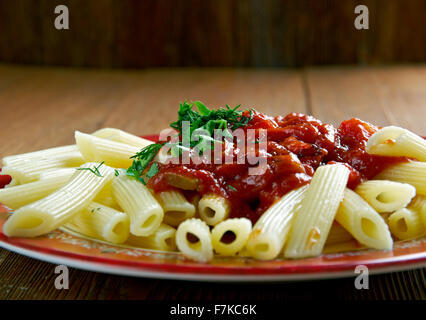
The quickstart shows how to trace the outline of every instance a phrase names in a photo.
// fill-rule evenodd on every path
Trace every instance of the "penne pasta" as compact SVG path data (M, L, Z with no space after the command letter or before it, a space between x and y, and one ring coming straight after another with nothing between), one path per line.
M3 167L8 166L15 167L13 166L18 166L23 163L27 163L36 161L49 159L57 157L61 158L66 157L70 154L73 154L78 151L77 145L67 145L69 146L64 146L47 149L28 153L4 157L2 161Z
M206 194L199 200L198 207L199 214L202 220L203 220L209 225L214 226L228 217L230 210L230 205L228 200L219 195L215 194Z
M54 171L66 167L74 167L82 165L84 161L82 156L78 150L75 150L66 154L61 153L54 156L53 155L49 158L38 158L34 159L30 158L15 161L2 169L3 174L9 174L18 184L23 184L39 180L42 173L48 171Z
M149 236L155 233L162 221L164 216L164 212L159 203L151 193L147 187L133 178L124 175L120 175L115 177L112 183L112 193L117 202L124 211L130 217L130 232L135 235L140 236Z
M153 143L152 141L148 140L126 132L119 129L111 128L103 128L91 134L96 137L106 139L140 148L141 149Z
M389 227L392 233L397 237L402 240L413 239L425 234L426 232L425 226L422 221L420 213L410 208L404 208L397 211L390 215L389 220Z
M340 243L342 243L354 240L353 236L348 232L345 228L335 221L334 221L330 229L325 245L325 247Z
M404 156L416 159L420 161L426 161L426 140L410 131L397 126L389 126L381 129L370 137L367 142L366 149L367 153L372 154L388 156Z
M88 207L83 210L63 226L84 235L116 244L122 243L126 241L129 235L129 226L130 224L129 217L124 213L95 202L91 202Z
M308 186L303 187L288 193L267 210L266 210L255 224L251 233L247 244L247 248L251 256L263 260L272 259L276 258L281 251L287 239L288 235L294 215L299 205L303 198Z
M392 212L407 206L407 205L416 194L416 189L412 186L406 183L383 180L369 180L358 185L355 191L357 193L365 200L377 211L381 213L384 212Z
M181 222L190 218L194 217L195 213L195 208L193 204L186 200L182 193L178 191L165 191L157 194L156 193L156 197L162 207L164 211L164 222L169 225L174 226L178 226Z
M409 208L413 209L415 211L419 212L420 215L422 219L423 224L426 226L426 196L423 196L419 195L415 197L409 205Z
M252 225L251 221L246 218L236 218L232 219L228 219L219 223L213 228L211 232L213 249L220 255L229 256L235 256L238 252L242 250L246 244L252 229Z
M377 249L392 249L393 241L387 225L382 217L364 200L356 193L350 189L346 189L345 191L343 200L337 212L335 219L341 225L360 243L369 247Z
M288 241L284 253L285 258L301 258L319 255L322 251L330 229L340 203L343 198L344 191L349 177L349 169L343 165L337 164L320 166L316 171L308 188L295 217L291 228Z
M192 218L185 221L181 223L177 229L176 236L176 240L177 248L182 252L184 256L197 261L202 262L206 262L210 261L213 257L213 252L211 234L209 228L205 222L199 219Z
M176 251L176 239L175 241L176 233L176 229L166 224L162 223L156 231L155 233L150 236L145 237L137 236L130 234L129 238L128 238L126 243L133 246L143 248L166 251Z
M15 211L5 224L3 231L7 236L30 237L38 236L52 231L71 219L88 205L100 191L114 176L114 170L107 166L94 163L86 163L79 168L84 170L77 171L68 183L48 196L35 202L22 207ZM88 170L94 167L98 168L99 176Z
M415 187L418 194L426 195L426 163L422 162L410 161L405 163L401 163L388 168L383 171L375 177L375 179L386 180L390 180L409 184Z
M40 180L26 184L13 186L6 188L0 190L0 202L12 209L17 209L35 201L39 200L47 196L67 183L76 170L74 169L70 169L68 170L60 170L51 172L47 175L42 176Z
M75 134L76 143L81 153L86 161L94 161L99 162L103 161L107 165L117 168L127 168L132 165L132 161L131 157L141 150L134 146L93 136L76 131Z

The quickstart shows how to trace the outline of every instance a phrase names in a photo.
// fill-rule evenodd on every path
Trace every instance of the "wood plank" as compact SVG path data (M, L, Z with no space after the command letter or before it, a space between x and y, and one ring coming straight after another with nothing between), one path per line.
M408 129L412 130L418 134L426 136L426 78L426 67L414 66L404 66L381 68L377 68L372 70L375 82L375 88L386 116L392 124L401 126Z
M334 68L313 68L306 70L306 74L312 114L324 122L331 123L338 126L341 121L356 117L373 123L379 125L386 125L391 122L386 116L376 87L374 75L371 69L350 67Z
M425 89L426 79L426 67L414 66L397 66L399 67L363 68L350 67L328 68L313 68L306 71L310 102L313 115L324 121L338 125L341 121L355 117L382 126L391 124L401 126L422 135L426 135L425 127L426 115L426 93Z
M299 73L290 71L256 70L204 69L190 70L149 70L134 82L134 87L109 115L103 126L118 127L137 134L148 134L157 133L162 129L167 128L170 123L176 119L176 114L179 102L200 100L209 106L223 107L227 104L234 106L241 104L243 108L254 107L260 111L275 115L291 112L306 112L305 101L302 81Z

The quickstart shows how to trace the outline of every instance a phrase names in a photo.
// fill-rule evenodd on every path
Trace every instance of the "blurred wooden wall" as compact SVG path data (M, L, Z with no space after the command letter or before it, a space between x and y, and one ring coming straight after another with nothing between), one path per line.
M253 66L294 67L319 64L375 64L426 61L426 0L196 0L0 0L0 61L4 62L55 65L138 68L164 66ZM60 4L67 4L70 14L70 30L56 30L54 26L54 7ZM359 4L367 5L370 12L370 29L358 31L354 27L354 7Z

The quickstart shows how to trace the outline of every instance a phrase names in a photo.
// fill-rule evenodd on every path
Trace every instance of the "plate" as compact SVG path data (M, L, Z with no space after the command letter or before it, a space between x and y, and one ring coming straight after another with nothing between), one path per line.
M426 237L414 240L395 242L393 250L385 251L367 249L341 253L331 253L312 258L296 260L285 260L279 259L268 261L260 261L245 257L221 257L217 256L209 263L200 263L189 260L179 253L150 250L121 245L113 245L70 232L65 229L56 230L46 235L35 238L9 238L3 234L3 226L8 216L7 208L0 205L0 246L6 249L26 256L58 265L62 264L73 268L119 275L155 278L204 281L249 282L282 281L326 279L355 276L355 267L362 265L367 266L370 274L374 274L426 267ZM150 140L155 140L156 136L147 136Z

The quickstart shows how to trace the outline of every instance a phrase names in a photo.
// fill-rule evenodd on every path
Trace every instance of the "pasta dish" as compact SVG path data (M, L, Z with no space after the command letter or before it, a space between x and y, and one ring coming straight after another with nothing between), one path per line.
M252 257L260 260L309 258L328 252L339 252L363 249L391 250L395 241L418 238L426 235L426 139L412 132L396 126L379 127L356 118L342 122L338 128L305 114L293 113L283 116L269 116L253 109L241 110L239 106L211 109L198 101L180 103L177 120L161 132L156 142L113 128L104 128L92 133L75 132L75 144L22 154L3 157L2 172L4 183L0 187L0 202L11 210L3 231L7 237L38 237L59 228L111 243L150 249L181 252L186 258L201 262L211 261L215 255Z

